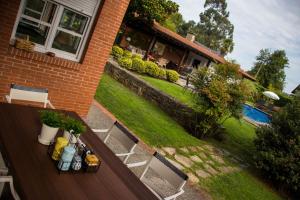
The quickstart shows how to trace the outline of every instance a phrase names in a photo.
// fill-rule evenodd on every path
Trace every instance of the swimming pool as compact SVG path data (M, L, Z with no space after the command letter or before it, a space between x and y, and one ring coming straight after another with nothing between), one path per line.
M266 124L270 123L271 117L267 114L263 112L258 109L246 104L244 104L243 107L243 115L247 118L254 121L259 123L260 124Z

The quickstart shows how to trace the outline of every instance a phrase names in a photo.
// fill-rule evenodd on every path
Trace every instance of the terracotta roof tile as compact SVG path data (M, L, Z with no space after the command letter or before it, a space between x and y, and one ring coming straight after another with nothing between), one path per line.
M201 53L211 58L212 59L217 61L221 63L225 63L226 61L223 57L209 49L203 46L198 45L193 42L166 28L156 22L154 22L152 29L168 36L177 41L184 44Z

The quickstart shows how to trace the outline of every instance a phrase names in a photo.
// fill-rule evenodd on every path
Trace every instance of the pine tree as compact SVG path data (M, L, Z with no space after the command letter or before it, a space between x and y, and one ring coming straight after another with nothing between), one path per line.
M251 70L250 73L254 75L261 85L262 85L267 88L274 88L274 89L282 91L284 86L285 78L285 73L284 69L289 66L288 65L288 59L284 50L276 50L272 52L268 49L262 49L259 54L256 58L256 63L255 61L254 66Z
M233 39L233 35L234 27L229 20L229 12L225 9L227 9L227 5L226 0L206 0L204 5L205 11L200 14L200 21L198 25L197 24L199 33L196 34L196 40L201 43L214 50L219 51L223 56L233 51L234 45Z

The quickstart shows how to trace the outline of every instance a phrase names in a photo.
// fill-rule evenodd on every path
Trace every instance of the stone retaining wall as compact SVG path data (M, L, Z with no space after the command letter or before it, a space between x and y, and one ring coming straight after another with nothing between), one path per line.
M107 63L105 69L106 72L115 79L133 91L137 94L154 103L158 106L182 126L190 133L194 133L196 129L196 125L194 122L194 110L186 105L178 101L174 98L151 86L150 84L143 80L133 73L127 70L120 67L114 60L110 59Z

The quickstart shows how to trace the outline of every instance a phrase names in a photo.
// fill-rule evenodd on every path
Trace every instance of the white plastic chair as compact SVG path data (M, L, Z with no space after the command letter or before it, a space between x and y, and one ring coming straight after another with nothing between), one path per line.
M48 89L33 88L31 87L24 86L13 84L11 84L10 94L5 96L8 103L11 103L13 99L14 100L19 100L35 102L43 103L44 107L45 108L46 108L48 104L50 108L55 109L55 108L48 99Z
M16 191L15 190L13 183L13 179L12 176L7 176L8 172L8 170L6 166L1 153L0 154L0 197L3 191L4 185L5 183L9 183L10 189L12 195L15 200L20 200L20 199Z
M103 141L106 144L112 133L113 128L115 127L119 129L123 134L120 135L117 139L127 151L123 153L116 153L115 155L119 157L125 157L123 161L129 168L134 167L136 167L144 165L148 162L146 161L144 161L132 163L126 163L130 156L134 154L135 153L134 150L137 145L137 144L139 141L132 133L121 124L117 121L115 121L113 125L108 129L92 129L94 133L106 134L106 135Z
M183 188L186 182L187 182L188 176L180 170L178 169L172 164L162 156L159 153L155 152L152 158L148 163L143 173L141 174L140 179L159 199L164 200L174 200L179 196L183 194L184 192ZM150 169L151 169L156 173L159 175L169 183L176 189L176 194L166 197L160 192L154 189L154 188L147 184L145 180L146 180L145 175L148 171Z

